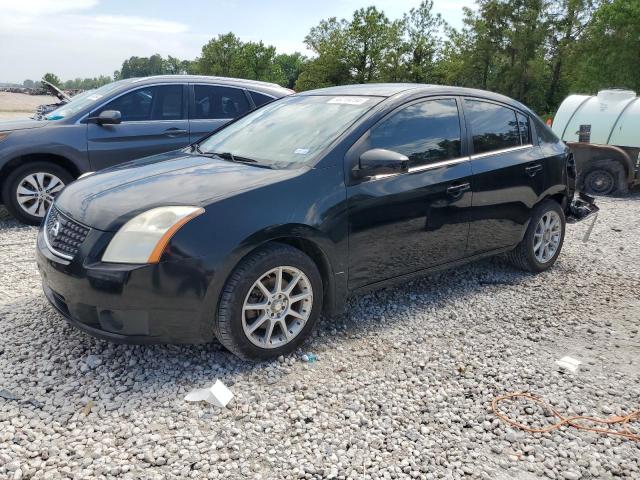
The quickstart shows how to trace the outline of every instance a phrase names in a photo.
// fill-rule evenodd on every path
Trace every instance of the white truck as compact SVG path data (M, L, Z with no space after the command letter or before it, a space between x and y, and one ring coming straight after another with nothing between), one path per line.
M562 102L553 120L552 129L570 148L574 157L578 173L577 188L591 194L604 195L615 193L624 193L640 181L640 99L634 91L621 89L600 90L596 96L580 95L571 95Z

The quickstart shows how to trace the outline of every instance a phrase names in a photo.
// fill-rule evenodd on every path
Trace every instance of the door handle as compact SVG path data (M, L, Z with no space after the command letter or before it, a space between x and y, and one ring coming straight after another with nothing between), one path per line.
M466 191L470 189L470 184L468 183L464 183L460 184L454 184L448 187L446 191L448 195L454 198L458 198L459 197Z
M163 135L169 137L173 137L187 134L187 130L173 127L168 129L164 131Z
M542 171L543 167L541 164L533 164L526 167L525 166L525 170L528 176L533 177L539 172Z

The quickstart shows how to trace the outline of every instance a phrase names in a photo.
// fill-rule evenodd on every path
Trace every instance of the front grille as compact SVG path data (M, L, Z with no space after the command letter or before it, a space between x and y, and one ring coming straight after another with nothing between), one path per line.
M45 225L45 237L50 250L57 255L70 260L73 259L89 232L88 228L76 222L63 214L52 205L48 213Z

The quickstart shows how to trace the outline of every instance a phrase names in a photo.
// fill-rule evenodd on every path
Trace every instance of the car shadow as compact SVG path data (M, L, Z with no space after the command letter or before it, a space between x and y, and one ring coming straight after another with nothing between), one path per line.
M20 398L33 398L46 405L48 394L80 390L97 401L112 402L126 409L133 391L138 402L140 394L152 402L159 396L166 401L182 397L189 390L209 385L216 378L231 386L238 381L269 382L281 364L277 360L254 363L237 358L216 341L199 345L124 345L96 339L72 327L37 292L17 299L0 308L0 350L5 358L0 375L4 380L3 388L13 392ZM500 288L504 285L518 285L530 275L513 268L498 257L411 281L405 284L356 296L349 300L345 314L322 319L313 336L292 357L299 358L303 352L315 352L322 356L326 352L354 347L349 339L362 333L392 328L399 322L410 321L417 305L430 312L454 301L470 298L481 289ZM27 379L13 373L22 371L14 364L27 361L31 366L32 376ZM446 277L447 289L440 288Z
M4 205L0 205L0 230L4 231L19 230L26 230L38 228L34 226L24 224L14 218L8 211Z

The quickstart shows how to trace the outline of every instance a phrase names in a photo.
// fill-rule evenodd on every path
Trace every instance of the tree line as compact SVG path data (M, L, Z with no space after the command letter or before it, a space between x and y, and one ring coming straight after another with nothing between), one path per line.
M225 76L270 81L299 91L341 84L377 82L409 82L446 84L491 90L518 99L540 113L553 112L564 97L573 92L592 93L607 87L624 87L640 90L640 0L476 0L476 9L464 8L462 29L451 28L434 9L433 0L425 0L399 18L391 19L381 10L373 6L359 9L348 19L327 18L311 29L303 41L313 55L278 53L275 47L259 42L243 42L234 33L221 34L204 45L199 56L193 60L181 60L172 56L130 57L114 75L114 79L153 75L182 73ZM61 82L65 88L94 88L110 81L109 76Z

